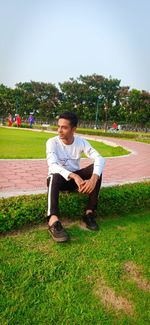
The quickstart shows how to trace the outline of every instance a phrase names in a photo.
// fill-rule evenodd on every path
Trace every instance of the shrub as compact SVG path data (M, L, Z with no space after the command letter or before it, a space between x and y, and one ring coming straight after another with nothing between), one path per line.
M88 135L93 135L109 137L124 138L130 139L145 138L150 138L150 134L144 134L133 132L123 132L125 131L117 132L105 132L99 129L95 130L96 129L81 128L77 128L77 133ZM53 125L52 127L51 125L51 130L56 131L58 127Z
M112 187L104 188L101 189L100 194L97 212L98 217L102 216L104 217L110 215L122 215L131 211L142 209L146 209L150 208L150 182L145 182L143 183L138 183ZM47 194L39 194L41 195L20 196L16 197L6 198L0 199L0 232L4 232L20 228L24 225L29 224L37 224L46 221L47 198ZM80 219L84 212L87 200L87 196L76 193L60 193L60 215L65 218L70 218L71 220Z
M29 123L21 123L21 126L19 127L24 128L30 128L30 127ZM13 127L17 127L17 125L15 121L13 124Z

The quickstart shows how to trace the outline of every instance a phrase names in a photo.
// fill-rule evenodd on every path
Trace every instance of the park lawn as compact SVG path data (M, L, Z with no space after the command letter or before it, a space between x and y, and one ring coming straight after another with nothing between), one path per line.
M7 234L0 239L1 249L1 296L1 317L3 325L9 324L13 325L17 324L36 325L40 324L71 325L80 325L90 324L101 325L105 324L112 325L139 325L150 324L150 262L149 249L150 239L149 235L150 225L149 212L145 211L121 216L112 216L99 219L97 223L101 224L101 231L97 232L88 231L80 227L80 220L66 226L71 238L70 243L60 244L53 241L48 233L46 224Z
M17 129L10 129L1 127L0 130L0 159L27 159L46 158L45 150L46 152L46 141L52 137L56 134L40 131L36 131ZM90 140L90 142L93 146L101 155L105 157L125 155L129 153L129 152L120 146L116 147L112 147L103 143L98 142Z

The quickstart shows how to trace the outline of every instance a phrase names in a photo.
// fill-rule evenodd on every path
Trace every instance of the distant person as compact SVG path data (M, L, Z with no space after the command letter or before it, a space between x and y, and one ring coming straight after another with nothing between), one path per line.
M91 230L98 230L99 228L96 222L94 213L96 209L98 201L98 196L102 179L102 173L105 162L104 158L92 147L88 141L74 134L76 130L78 119L75 113L71 112L64 112L59 116L58 123L58 136L49 139L46 144L46 150L48 166L49 169L47 181L48 189L48 229L54 240L58 242L64 242L68 240L68 236L59 219L59 211L58 207L59 197L59 192L64 190L73 191L77 191L80 193L84 193L88 195L88 204L84 215L82 219L86 226ZM89 158L93 159L94 163L92 163L88 166L80 169L80 154L85 153Z
M8 119L8 126L11 127L13 123L13 119L11 114L9 114Z
M115 121L113 124L113 128L116 132L118 128L118 126L116 122Z
M21 116L20 118L19 113L16 117L16 121L17 127L21 127Z
M28 119L29 125L30 123L30 127L31 129L34 122L34 117L30 114L29 118Z

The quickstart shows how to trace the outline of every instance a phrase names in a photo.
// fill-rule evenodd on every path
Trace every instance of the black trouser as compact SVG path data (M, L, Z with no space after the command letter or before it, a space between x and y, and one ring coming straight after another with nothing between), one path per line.
M62 191L68 191L73 192L71 191L76 191L78 187L74 180L72 179L68 181L67 181L59 174L54 174L47 178L48 194L48 216L55 215L59 216L58 215L59 210L58 208L59 192ZM88 202L87 209L94 211L96 209L98 200L98 196L101 184L102 179L102 175L101 175L97 182L95 187L93 191L89 194L88 193L89 198ZM93 171L93 164L89 165L89 166L74 172L74 173L78 175L84 180L90 179L92 175Z

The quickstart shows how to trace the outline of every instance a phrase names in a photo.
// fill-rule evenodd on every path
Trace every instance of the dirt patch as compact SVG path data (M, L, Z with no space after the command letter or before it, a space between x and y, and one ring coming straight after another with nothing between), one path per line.
M79 225L78 223L79 228L87 231L90 231L86 226L84 222L80 221Z
M64 219L63 221L62 219L63 226L69 228L73 226L76 226L84 230L90 231L89 230L86 226L84 222L81 221L83 220L72 221L68 219Z
M47 228L47 224L44 223L39 225L38 224L32 225L28 224L30 225L25 225L20 228L22 229L14 230L3 233L0 234L0 237L17 237L22 235L23 234L28 233L32 232L31 233L35 230L46 230Z
M119 230L126 230L128 228L124 226L117 226L116 228Z
M147 292L150 292L150 283L146 278L145 280L142 276L142 272L141 268L134 263L130 261L128 261L127 263L126 261L124 268L128 278L134 280L132 281L136 282L137 286L141 289Z
M61 218L61 221L64 227L70 228L72 226L77 225L78 227L78 221L73 221L70 219L65 218L65 219L62 220Z
M118 311L122 311L128 315L132 315L133 313L133 305L125 298L121 296L118 296L113 289L107 286L103 280L98 280L96 284L96 287L95 292L98 297L100 297L100 298L104 305L108 308L112 307L116 310Z

